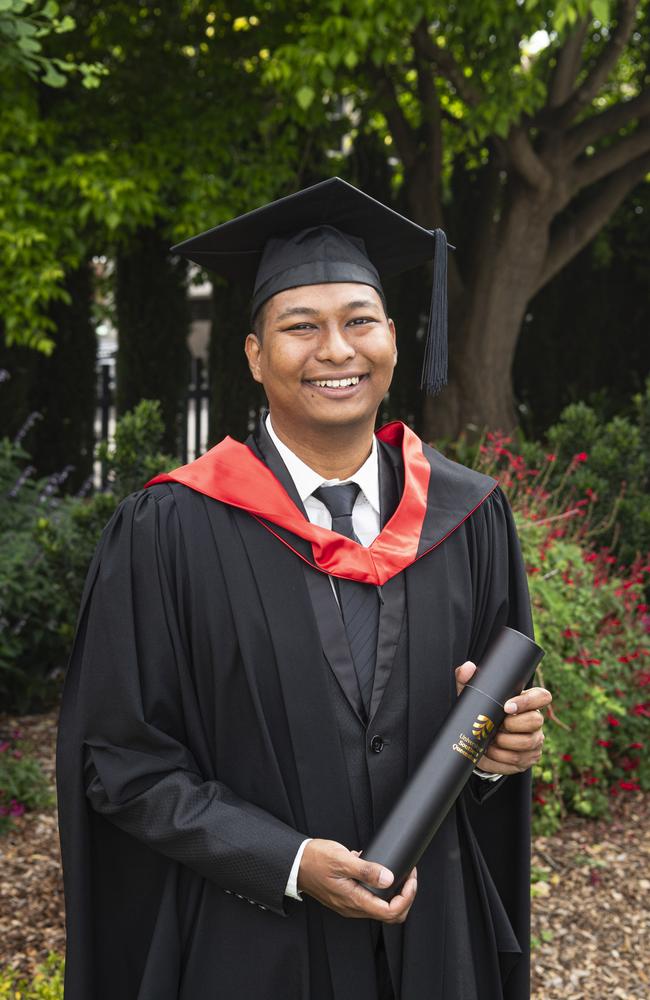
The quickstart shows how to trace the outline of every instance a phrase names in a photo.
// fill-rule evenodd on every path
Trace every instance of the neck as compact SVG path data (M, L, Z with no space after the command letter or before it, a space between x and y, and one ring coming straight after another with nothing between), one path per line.
M346 428L308 429L301 428L298 437L295 428L284 423L282 419L272 414L273 427L277 435L284 444L307 465L325 479L346 479L353 475L364 463L371 453L375 423L361 427Z

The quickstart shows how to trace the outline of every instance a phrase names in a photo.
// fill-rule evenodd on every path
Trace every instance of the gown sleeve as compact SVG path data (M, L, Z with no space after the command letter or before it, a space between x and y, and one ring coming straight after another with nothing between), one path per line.
M473 619L469 659L479 663L493 635L505 624L534 639L533 627L526 573L512 512L508 501L498 486L468 523L470 556L472 572ZM477 802L484 802L498 791L505 783L505 776L496 781L488 782L473 774L469 784L470 793Z
M184 624L183 606L188 587L181 534L172 493L165 487L135 493L122 503L105 530L89 574L63 700L58 747L59 795L74 794L72 772L81 771L81 788L94 811L154 851L185 866L229 892L281 914L287 878L304 836L259 807L241 799L222 783L203 773L187 739L201 718L193 699L191 654ZM62 817L68 811L62 802Z

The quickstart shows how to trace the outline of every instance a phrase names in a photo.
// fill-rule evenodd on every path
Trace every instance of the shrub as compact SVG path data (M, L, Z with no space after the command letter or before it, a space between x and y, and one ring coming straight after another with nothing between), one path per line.
M565 408L556 424L550 427L543 442L526 441L520 434L508 439L492 435L486 444L491 452L497 439L504 450L501 457L521 458L521 468L502 463L502 472L513 480L529 479L521 473L523 468L545 470L545 486L566 510L577 500L588 501L593 510L590 519L590 537L609 547L626 564L632 564L640 553L650 551L650 376L643 391L632 399L631 416L617 416L604 423L594 409L583 403L573 404ZM447 445L446 450L464 464L481 466L484 442L474 443L461 436L458 441Z
M17 441L0 440L0 489L7 500L0 508L0 526L4 536L0 578L0 696L4 710L18 713L42 709L56 701L64 674L87 570L102 530L122 496L142 486L156 473L179 463L159 451L163 425L158 402L144 401L118 422L114 447L102 446L98 453L106 465L111 491L90 496L63 497L59 493L66 473L35 481L28 456Z
M47 780L38 761L31 755L32 747L24 742L20 731L16 730L7 734L0 733L0 835L7 831L15 818L30 810L45 808L54 805L54 798Z
M50 952L44 964L39 967L30 982L8 970L0 972L0 1000L63 1000L64 974L64 961L62 957Z
M46 703L53 695L52 672L61 651L59 623L63 610L56 584L44 567L43 554L35 535L35 526L38 518L52 502L51 481L33 479L34 468L27 463L29 457L17 442L5 440L0 441L0 489L5 500L0 506L0 528L3 538L3 557L0 561L0 697L4 710L25 710L28 705Z
M523 457L511 451L509 439L491 434L479 453L478 465L498 477L513 506L528 574L537 638L547 652L538 672L539 682L551 690L554 698L545 726L546 740L542 764L534 769L535 831L547 833L558 827L567 809L592 816L605 814L613 797L638 789L650 789L650 755L648 751L648 720L650 716L650 618L643 594L650 577L650 564L639 559L630 567L621 564L608 548L593 544L599 533L594 496L578 497L566 488L583 462L581 451L574 454L552 490L550 470L558 460L550 454L539 470L528 467ZM565 506L568 491L572 493L570 506Z

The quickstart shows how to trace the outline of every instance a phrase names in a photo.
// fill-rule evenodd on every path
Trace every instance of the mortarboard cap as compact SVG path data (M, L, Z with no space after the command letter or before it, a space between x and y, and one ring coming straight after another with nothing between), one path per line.
M321 283L348 281L367 284L376 289L385 303L381 281L433 259L434 276L421 386L434 395L447 381L447 241L443 230L423 228L338 177L334 177L268 204L180 243L171 248L207 270L248 285L252 294L252 316L272 296L288 288Z

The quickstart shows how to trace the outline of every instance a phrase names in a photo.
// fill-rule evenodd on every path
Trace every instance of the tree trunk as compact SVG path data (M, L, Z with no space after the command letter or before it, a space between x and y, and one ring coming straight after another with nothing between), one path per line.
M504 193L505 214L498 226L493 252L484 256L473 269L471 281L464 289L461 302L455 296L450 303L450 364L448 385L436 399L428 400L424 408L422 433L425 439L455 438L464 432L476 437L486 430L511 430L517 423L511 373L517 342L528 304L534 292L548 245L550 227L554 212L548 200L541 199L529 189L512 185L512 189Z

